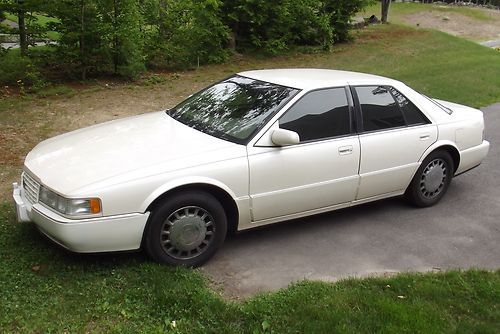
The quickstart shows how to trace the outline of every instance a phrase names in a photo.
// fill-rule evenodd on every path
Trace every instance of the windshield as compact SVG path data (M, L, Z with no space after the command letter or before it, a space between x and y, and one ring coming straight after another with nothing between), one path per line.
M268 119L291 99L299 90L240 76L234 76L198 92L168 112L171 117L193 128L213 136L245 145L251 138L265 123Z

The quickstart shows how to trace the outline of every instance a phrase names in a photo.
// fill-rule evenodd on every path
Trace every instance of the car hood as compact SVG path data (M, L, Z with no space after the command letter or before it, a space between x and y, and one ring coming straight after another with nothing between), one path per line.
M156 112L113 121L66 133L41 142L26 157L25 166L41 183L64 195L70 195L79 189L101 181L129 173L136 175L146 176L237 157L246 153L244 146L216 138L193 129L171 118L164 112Z

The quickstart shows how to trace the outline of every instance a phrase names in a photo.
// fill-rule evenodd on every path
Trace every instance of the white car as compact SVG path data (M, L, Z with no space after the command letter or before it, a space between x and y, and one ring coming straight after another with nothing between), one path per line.
M431 99L394 80L378 76L344 71L312 69L279 69L242 72L215 84L193 95L172 109L113 121L58 136L39 143L26 157L21 184L13 184L18 221L33 221L42 232L61 246L76 252L100 252L145 249L153 259L166 264L197 266L209 259L224 241L226 233L337 209L393 196L404 195L417 206L429 206L438 202L446 192L452 177L479 165L488 153L489 144L484 138L483 112L466 106Z

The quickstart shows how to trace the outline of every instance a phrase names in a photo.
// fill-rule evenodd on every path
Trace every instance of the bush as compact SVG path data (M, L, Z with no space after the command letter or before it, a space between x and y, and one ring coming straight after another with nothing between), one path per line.
M225 48L228 37L228 29L220 19L220 10L221 2L217 0L165 0L167 10L158 14L158 28L151 32L148 41L149 64L153 67L163 67L186 68L200 64L224 62L229 54Z
M45 84L41 77L40 73L29 58L20 56L19 50L12 50L0 53L0 84L18 86L22 93L25 89L30 90L36 90L42 88Z
M347 40L351 17L364 6L373 1L369 0L277 0L272 2L265 0L225 0L223 8L224 22L230 27L235 38L237 48L241 50L262 48L269 53L274 54L287 49L293 45L321 45L326 48L337 42Z
M66 1L60 3L53 11L59 21L52 23L50 28L61 34L56 47L61 70L71 77L77 76L84 80L88 75L113 73L129 78L134 78L145 70L142 43L142 37L141 28L142 20L135 0L90 0L83 2Z
M333 33L333 42L341 42L349 40L349 31L351 27L350 21L352 17L364 7L375 1L367 0L323 0L323 12L329 15L330 23Z

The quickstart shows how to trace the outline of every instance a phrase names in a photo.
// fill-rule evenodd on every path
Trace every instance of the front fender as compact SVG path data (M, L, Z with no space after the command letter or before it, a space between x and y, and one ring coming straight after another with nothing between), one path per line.
M214 186L219 188L223 190L230 195L233 199L237 198L235 194L227 185L220 181L212 178L200 176L188 176L190 177L177 178L170 181L158 187L147 196L145 200L141 203L140 210L144 213L152 202L165 193L173 189L183 186L187 186L197 184L202 184Z

